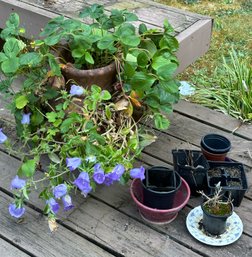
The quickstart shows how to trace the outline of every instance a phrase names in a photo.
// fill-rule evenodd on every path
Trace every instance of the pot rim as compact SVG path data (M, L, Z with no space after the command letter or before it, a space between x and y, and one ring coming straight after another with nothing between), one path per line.
M188 193L184 201L181 205L174 208L168 209L159 209L151 208L145 205L138 200L135 195L133 191L133 184L136 183L137 180L141 180L139 179L133 179L133 180L130 186L130 192L131 196L136 204L142 208L148 211L150 211L154 213L164 214L168 212L171 213L180 211L187 203L189 200L191 192L190 189L189 185L187 184L185 180L181 177L181 186L184 185L187 192Z
M209 152L211 154L217 154L215 155L223 154L227 153L231 148L231 143L229 139L222 135L213 133L211 134L206 134L206 135L202 137L201 142L200 144L204 151ZM209 139L210 141L211 137L213 140L214 136L217 140L219 140L225 143L227 146L223 148L214 148L210 146L206 143L206 140Z

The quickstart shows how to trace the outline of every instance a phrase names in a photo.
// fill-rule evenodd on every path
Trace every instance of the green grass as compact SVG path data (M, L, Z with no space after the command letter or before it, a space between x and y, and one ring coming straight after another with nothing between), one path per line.
M197 89L195 94L192 96L191 100L202 104L208 107L221 111L245 122L252 121L252 69L249 65L246 59L239 58L234 50L231 50L229 58L224 58L223 63L214 73L214 77L210 83L208 82L203 86Z
M188 81L195 85L198 90L204 90L209 87L218 89L223 86L223 76L216 72L216 70L220 70L228 64L223 61L223 56L227 61L230 56L229 52L231 48L235 49L235 54L239 61L242 60L242 69L249 69L252 65L252 1L250 0L176 0L159 0L159 2L175 7L197 13L210 16L214 18L214 24L210 48L207 53L193 64L187 68L184 72L179 75L179 79ZM226 111L221 108L220 110L243 120L249 120L248 116L235 111L233 112L228 109ZM216 108L218 107L204 102L207 99L201 100L197 97L192 100L196 100L211 107ZM229 70L234 68L232 64L225 72L232 73L236 71ZM226 104L227 108L232 107L228 101ZM228 82L227 90L231 90ZM245 112L248 113L252 112L252 109ZM251 109L251 105L247 107Z

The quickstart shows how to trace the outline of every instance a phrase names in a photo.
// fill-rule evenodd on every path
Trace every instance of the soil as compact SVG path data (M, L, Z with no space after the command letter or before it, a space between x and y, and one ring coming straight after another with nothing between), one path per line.
M225 172L227 177L228 176L235 178L241 178L241 172L239 168L237 167L229 167L219 166L221 167L216 167L212 169L211 168L208 172L208 176L213 177L221 177L222 173L224 176Z
M218 203L215 207L211 206L208 204L204 204L204 207L205 211L206 211L211 214L215 215L222 216L229 214L232 210L232 208L231 204L222 203Z

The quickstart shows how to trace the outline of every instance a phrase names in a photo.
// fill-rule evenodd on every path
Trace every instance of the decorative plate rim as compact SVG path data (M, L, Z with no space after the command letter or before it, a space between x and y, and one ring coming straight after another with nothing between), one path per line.
M203 216L203 212L202 211L201 206L197 206L188 213L186 220L186 226L189 232L194 238L203 243L208 245L215 246L223 246L231 244L238 240L242 234L243 230L243 224L240 218L235 212L228 218L227 223L227 228L226 232L221 235L220 236L220 237L209 236L202 232L199 228L197 223L201 220Z

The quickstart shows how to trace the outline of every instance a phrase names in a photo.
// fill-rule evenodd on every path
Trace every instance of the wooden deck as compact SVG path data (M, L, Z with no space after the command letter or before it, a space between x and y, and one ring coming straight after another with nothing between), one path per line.
M9 187L11 180L16 173L19 162L19 158L7 155L1 145L0 154L0 168L1 172L0 195L1 216L0 227L0 242L1 256L72 256L76 257L83 256L150 256L154 257L169 256L179 257L186 256L223 257L252 256L252 225L251 221L252 199L252 160L251 156L252 150L252 128L249 124L240 126L238 121L222 114L181 100L175 107L175 111L171 117L171 126L168 130L163 132L157 131L158 139L155 143L145 149L140 162L146 167L150 165L161 165L172 166L171 150L176 148L199 149L199 143L202 136L207 133L212 132L220 133L228 137L232 143L232 149L229 155L232 158L245 164L249 187L240 207L234 209L244 223L244 232L238 241L230 245L222 247L213 247L205 245L195 240L189 233L185 225L186 217L190 210L200 204L201 199L197 197L192 197L187 205L173 222L164 226L149 225L142 220L130 196L128 186L124 187L118 184L108 188L99 187L97 191L85 200L79 193L74 198L75 209L69 212L60 214L59 229L55 234L51 234L48 228L46 217L42 215L43 202L38 201L36 193L32 194L29 202L26 206L27 210L24 221L19 224L9 216L8 205L12 200L12 193ZM11 115L3 108L5 100L1 99L0 112L0 126L14 137L14 130Z
M26 29L26 36L31 38L35 35L37 35L47 22L50 19L60 14L70 17L76 18L80 10L86 6L95 3L104 4L106 10L117 9L127 9L135 12L138 16L140 21L145 23L150 28L162 27L163 21L167 18L174 28L177 35L177 38L180 43L180 48L177 55L180 61L180 65L178 72L183 70L201 56L208 50L210 44L212 25L212 18L184 11L174 8L159 4L149 0L130 0L126 1L122 0L90 0L86 1L82 0L13 0L0 0L0 28L5 27L5 22L11 12L16 12L20 15L22 24Z
M188 232L185 223L187 215L191 209L200 204L201 198L192 197L187 205L173 222L164 226L149 225L142 220L129 194L129 187L117 185L107 188L99 187L96 192L86 199L78 193L74 198L75 209L59 215L59 228L56 233L51 234L48 227L46 217L42 215L43 202L39 200L36 193L32 194L26 206L27 210L23 222L19 224L9 216L8 205L13 199L10 182L14 176L19 165L19 158L15 156L9 156L5 151L2 145L0 145L0 168L1 172L0 189L0 256L6 257L13 256L31 256L52 257L70 256L77 257L83 256L94 257L118 256L153 257L183 257L187 256L222 257L252 256L252 225L251 221L252 197L252 125L242 125L236 120L219 113L200 106L183 101L181 101L175 106L175 110L171 117L171 127L165 132L155 131L159 139L153 144L145 149L139 162L146 167L152 165L172 165L171 149L182 148L199 149L200 139L204 134L214 132L220 133L231 139L232 149L229 156L235 160L243 162L245 166L249 185L249 189L240 207L234 209L244 223L244 232L238 241L228 246L222 247L213 247L205 245L195 240ZM159 22L165 17L176 13L180 16L180 23L175 26L178 38L181 43L180 53L182 60L181 70L207 50L210 38L211 19L155 4L151 1L111 1L101 0L96 2L105 2L107 9L114 7L130 7L124 6L125 2L130 3L140 14L148 20L143 20L150 26L159 26ZM48 6L39 0L28 1L0 0L0 28L10 11L16 11L21 13L26 23L30 25L30 36L39 30L48 19L60 12L70 16L82 7L84 1L63 0L55 1L55 3ZM13 118L5 108L5 100L0 96L0 125L11 137L15 138ZM183 61L183 50L189 61ZM202 45L201 51L198 46L196 42ZM95 1L85 1L89 4ZM156 8L158 12L151 12ZM195 29L196 24L199 28Z

